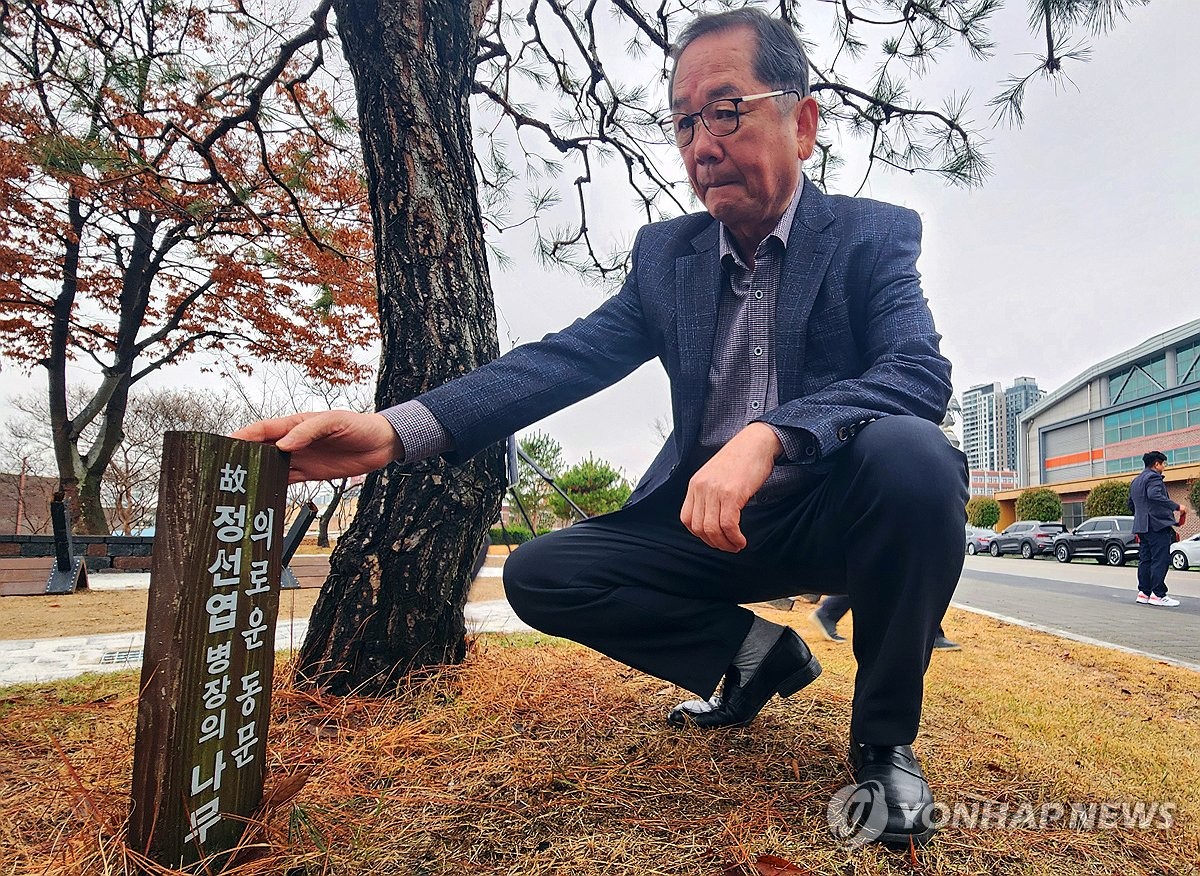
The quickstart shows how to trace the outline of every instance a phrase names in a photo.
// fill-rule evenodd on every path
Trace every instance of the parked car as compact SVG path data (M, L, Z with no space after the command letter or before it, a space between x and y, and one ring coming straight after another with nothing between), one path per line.
M1053 553L1053 538L1066 530L1062 523L1049 523L1033 520L1015 522L994 537L989 546L989 553L994 557L1007 553L1016 553L1026 559L1031 559L1039 555Z
M1127 559L1136 558L1139 551L1139 539L1133 532L1133 516L1098 516L1086 520L1073 530L1059 535L1053 539L1053 552L1058 562L1067 563L1077 557L1095 558L1099 563L1117 566L1124 565Z
M974 555L988 551L992 540L996 535L995 531L989 528L968 526L966 528L966 554Z
M1172 545L1171 564L1174 569L1181 571L1194 567L1200 567L1200 533L1189 538L1182 540Z

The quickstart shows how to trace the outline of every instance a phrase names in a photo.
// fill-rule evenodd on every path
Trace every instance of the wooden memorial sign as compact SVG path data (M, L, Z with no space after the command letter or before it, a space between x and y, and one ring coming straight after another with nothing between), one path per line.
M205 859L208 869L220 869L227 851L236 845L262 797L281 567L282 529L289 459L273 447L204 433L170 432L165 435L138 710L129 836L131 846L164 866L181 868Z

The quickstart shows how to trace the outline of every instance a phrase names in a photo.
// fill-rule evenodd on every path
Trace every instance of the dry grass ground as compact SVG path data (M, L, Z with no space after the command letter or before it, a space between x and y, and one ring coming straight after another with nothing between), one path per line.
M1188 874L1200 867L1200 686L1193 672L952 611L946 627L965 645L961 652L934 655L919 749L940 802L1042 805L1047 802L1168 801L1176 805L1170 829L1040 830L946 828L925 848L907 853L841 847L829 834L824 811L831 795L848 780L845 750L853 667L849 646L813 641L827 673L790 702L775 701L750 729L709 733L672 731L661 720L681 692L574 645L534 636L479 638L466 665L442 672L397 700L325 699L277 683L270 741L270 787L307 775L303 788L263 813L259 857L240 866L244 874L734 874L772 873L763 855L793 862L791 873L1065 874ZM136 676L128 674L0 690L0 873L132 874L134 860L122 843L132 761ZM763 610L766 616L803 625L796 615Z

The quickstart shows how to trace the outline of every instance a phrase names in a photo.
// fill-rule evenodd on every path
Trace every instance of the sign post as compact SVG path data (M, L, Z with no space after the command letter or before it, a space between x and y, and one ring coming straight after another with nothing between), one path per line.
M282 528L288 469L287 456L273 447L197 432L169 432L165 435L137 722L129 837L131 846L167 867L184 867L205 859L215 871L227 860L224 854L236 846L262 796L281 568Z

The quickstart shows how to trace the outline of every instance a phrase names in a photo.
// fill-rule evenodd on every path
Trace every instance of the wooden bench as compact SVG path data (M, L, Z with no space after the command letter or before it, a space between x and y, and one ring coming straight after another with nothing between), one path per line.
M284 571L281 584L281 589L310 588L321 588L329 574L330 567L328 555L297 554L293 556Z
M82 556L72 558L70 568L60 571L57 567L57 561L54 557L32 558L0 558L0 596L60 595L71 593L88 588L87 569Z
M295 554L285 568L281 582L281 589L318 588L322 587L330 572L329 555ZM498 567L503 565L506 553L498 552L494 555L483 554L477 558L480 566Z

